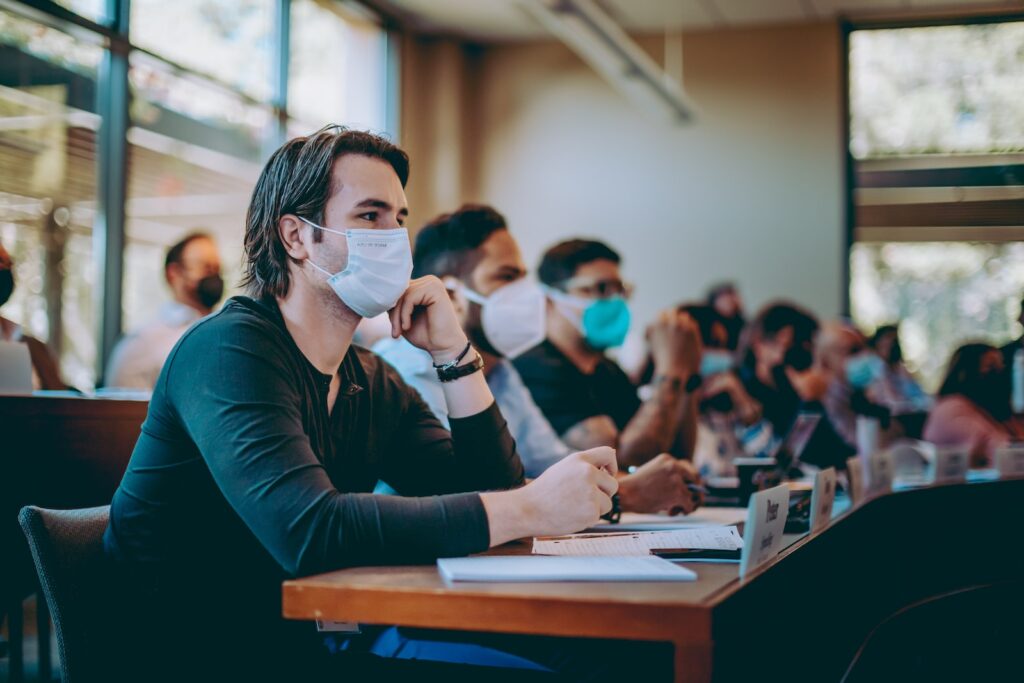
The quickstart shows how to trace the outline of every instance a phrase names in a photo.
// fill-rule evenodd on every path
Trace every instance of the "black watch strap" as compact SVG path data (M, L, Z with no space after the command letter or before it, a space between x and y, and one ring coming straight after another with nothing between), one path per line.
M612 508L609 512L602 516L602 518L612 524L618 524L620 521L622 513L619 494L616 493L611 496Z
M463 365L457 366L452 366L446 365L439 367L435 367L438 379L443 383L453 381L467 376L484 369L484 361L478 352L474 360Z

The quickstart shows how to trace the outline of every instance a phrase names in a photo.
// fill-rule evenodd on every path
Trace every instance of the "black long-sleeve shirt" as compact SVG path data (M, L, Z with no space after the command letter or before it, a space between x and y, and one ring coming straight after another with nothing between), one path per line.
M332 412L326 408L330 378L312 366L291 339L275 302L238 297L227 302L220 312L194 325L172 351L157 382L142 431L123 479L113 498L104 549L132 578L134 589L154 598L154 610L194 611L210 601L221 603L226 618L246 620L246 627L274 630L280 623L280 584L283 579L355 565L420 561L484 550L489 544L487 518L478 494L461 492L508 488L523 482L523 469L502 416L495 405L473 417L452 420L450 433L392 368L368 351L353 346L338 371L342 384ZM384 480L402 495L427 497L376 496L370 493L378 480Z

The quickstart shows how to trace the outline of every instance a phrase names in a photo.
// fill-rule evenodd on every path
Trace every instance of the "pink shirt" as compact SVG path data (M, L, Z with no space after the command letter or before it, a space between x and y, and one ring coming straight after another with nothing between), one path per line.
M983 460L988 463L993 462L995 450L1010 443L1010 434L1006 427L996 421L966 398L958 394L939 397L928 417L923 434L924 440L940 446L964 446L968 448L973 461Z

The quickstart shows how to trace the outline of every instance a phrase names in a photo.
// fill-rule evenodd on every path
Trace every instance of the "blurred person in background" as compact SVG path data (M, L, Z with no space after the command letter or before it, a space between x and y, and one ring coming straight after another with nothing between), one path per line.
M720 315L728 336L726 348L735 351L738 347L743 330L746 324L742 299L734 283L727 282L716 285L710 288L707 297L707 304Z
M801 458L805 462L822 467L835 466L844 467L846 458L856 451L835 432L822 403L829 386L829 374L815 356L815 340L820 326L813 314L794 304L781 301L765 305L745 330L739 351L740 364L737 373L747 393L762 406L763 417L770 424L774 439L784 439L800 412L819 413L822 417Z
M174 300L161 306L153 320L122 338L114 348L107 369L105 383L107 387L152 390L167 357L178 340L193 323L210 313L223 296L224 284L221 274L221 260L216 244L210 235L196 231L169 248L165 258L164 275Z
M924 439L941 447L963 447L968 450L973 467L991 466L996 449L1024 438L1024 431L1019 423L1012 418L1010 407L1010 377L1000 350L986 343L969 343L960 347L951 358L946 375L924 429Z
M789 429L803 401L817 401L823 396L827 383L819 370L814 367L814 338L818 330L818 323L813 315L795 305L784 302L777 302L765 306L752 321L745 333L741 347L738 374L748 394L761 404L764 416L771 424L776 433L783 434Z
M621 466L639 466L665 452L689 460L695 443L697 402L693 394L700 384L701 343L695 321L673 309L661 313L646 333L655 368L652 393L645 401L638 398L636 385L605 352L622 345L630 329L631 317L628 301L631 289L622 279L619 254L602 242L574 239L550 247L543 256L537 274L547 293L546 340L514 360L515 367L546 418L571 448L578 449L615 445Z
M1014 358L1017 351L1024 351L1024 334L1016 339L1002 346L1000 350L1003 355L1005 368L1013 369ZM1024 328L1024 299L1020 303L1017 321Z
M883 361L882 374L874 386L874 393L878 402L886 406L895 415L928 411L932 404L931 398L923 389L904 364L898 325L891 324L878 327L875 332L868 340L868 344Z
M24 343L28 348L31 359L33 385L34 389L59 390L67 388L60 376L56 359L44 343L24 333L22 326L4 316L0 316L0 341ZM1 243L0 245L0 307L4 306L10 299L14 291L15 285L13 260Z
M776 442L770 423L763 419L761 405L749 395L735 370L735 354L728 349L729 337L727 325L720 314L707 304L682 304L678 309L696 321L701 333L703 349L700 371L703 381L700 391L698 434L694 460L702 476L732 476L736 473L732 461L736 456L761 457L770 455Z
M889 430L891 424L891 411L877 401L875 390L884 373L885 363L868 345L865 336L851 324L843 321L831 321L822 326L816 340L816 350L821 366L828 373L828 386L822 400L827 415L837 433L850 447L857 448L857 417L862 416L877 419L883 431ZM894 435L887 432L882 439L890 438Z
M484 360L484 375L514 439L528 477L534 478L570 454L571 448L562 441L532 399L511 361L545 339L546 303L542 288L527 277L527 266L503 216L490 206L465 205L455 212L439 216L421 229L415 241L413 278L435 275L445 283L461 325ZM701 495L692 492L687 485L701 482L693 464L662 453L628 475L620 471L618 494L623 512L691 512L701 503ZM448 426L448 411L442 386L432 366L430 356L403 338L393 339L390 334L373 348L415 388L442 423Z

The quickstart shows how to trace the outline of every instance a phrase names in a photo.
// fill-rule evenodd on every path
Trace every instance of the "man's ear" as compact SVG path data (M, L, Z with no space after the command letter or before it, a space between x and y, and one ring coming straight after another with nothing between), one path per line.
M454 276L449 275L442 278L442 281L445 286L456 313L460 321L465 320L468 311L469 303L464 294L461 281Z
M168 285L173 288L176 280L179 280L183 275L183 266L179 263L170 263L165 269L165 279Z
M293 259L300 262L305 260L310 256L307 247L307 242L311 237L311 230L308 225L293 215L287 213L278 220L278 231L281 242L287 254Z

